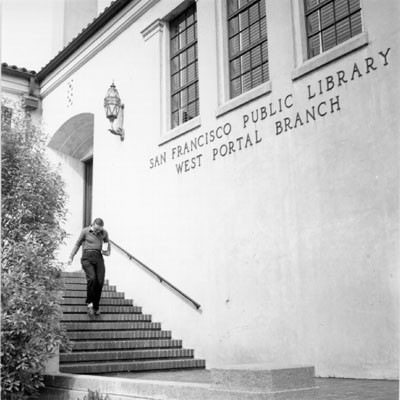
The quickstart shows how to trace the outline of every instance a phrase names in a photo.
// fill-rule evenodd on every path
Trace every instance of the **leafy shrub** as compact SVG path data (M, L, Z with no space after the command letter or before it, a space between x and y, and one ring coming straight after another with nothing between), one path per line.
M45 137L41 130L31 122L29 117L19 105L2 99L2 109L12 110L12 123L6 118L2 118L2 207L1 306L1 338L2 348L1 353L2 375L1 386L3 399L23 399L36 394L39 388L43 386L43 372L46 362L59 345L69 347L68 341L60 323L61 310L60 305L62 285L60 277L61 264L56 261L55 252L66 236L62 226L66 212L64 206L66 198L63 182L59 174L46 157Z
M108 394L104 397L103 394L100 393L100 391L91 391L89 388L88 393L88 395L85 395L83 399L84 400L110 400L110 398Z

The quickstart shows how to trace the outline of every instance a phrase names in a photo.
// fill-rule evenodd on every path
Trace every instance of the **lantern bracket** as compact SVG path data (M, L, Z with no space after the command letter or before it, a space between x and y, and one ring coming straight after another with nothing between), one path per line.
M113 125L114 123L115 122L111 122L111 129L109 129L109 132L115 135L120 136L120 140L123 141L125 137L125 133L123 128L124 112L124 104L121 104L121 109L119 114L117 118L118 124L119 125L115 130Z

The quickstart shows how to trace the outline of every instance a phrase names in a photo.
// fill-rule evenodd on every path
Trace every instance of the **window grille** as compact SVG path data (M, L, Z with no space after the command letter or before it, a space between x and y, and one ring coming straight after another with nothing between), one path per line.
M341 43L362 32L362 25L360 0L304 0L305 4L305 14L307 34L308 52L308 57L312 58L323 52L328 50Z
M173 128L199 115L198 65L197 42L197 18L196 5L194 4L170 22L170 60L171 82L171 127Z
M269 80L268 42L267 37L267 24L265 0L227 0L227 19L228 25L229 59L230 97L233 98Z

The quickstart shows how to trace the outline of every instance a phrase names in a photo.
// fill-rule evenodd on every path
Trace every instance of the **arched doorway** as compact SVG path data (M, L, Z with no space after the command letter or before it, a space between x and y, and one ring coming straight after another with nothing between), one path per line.
M89 225L92 217L92 193L93 171L93 142L94 114L90 113L82 113L74 116L69 119L64 123L60 127L54 134L48 144L48 147L67 156L63 162L72 165L79 165L79 179L81 183L75 181L74 187L81 187L82 191L79 195L83 200L81 211L74 211L72 218L79 219L83 226ZM77 213L81 214L78 217Z

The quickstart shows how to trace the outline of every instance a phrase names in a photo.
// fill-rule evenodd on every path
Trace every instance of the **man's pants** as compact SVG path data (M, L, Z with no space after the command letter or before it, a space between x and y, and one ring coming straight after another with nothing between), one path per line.
M93 309L98 311L103 286L104 282L105 270L104 260L102 255L100 251L93 250L87 250L83 252L81 260L82 267L86 275L87 283L87 296L86 303L88 304L93 303Z

